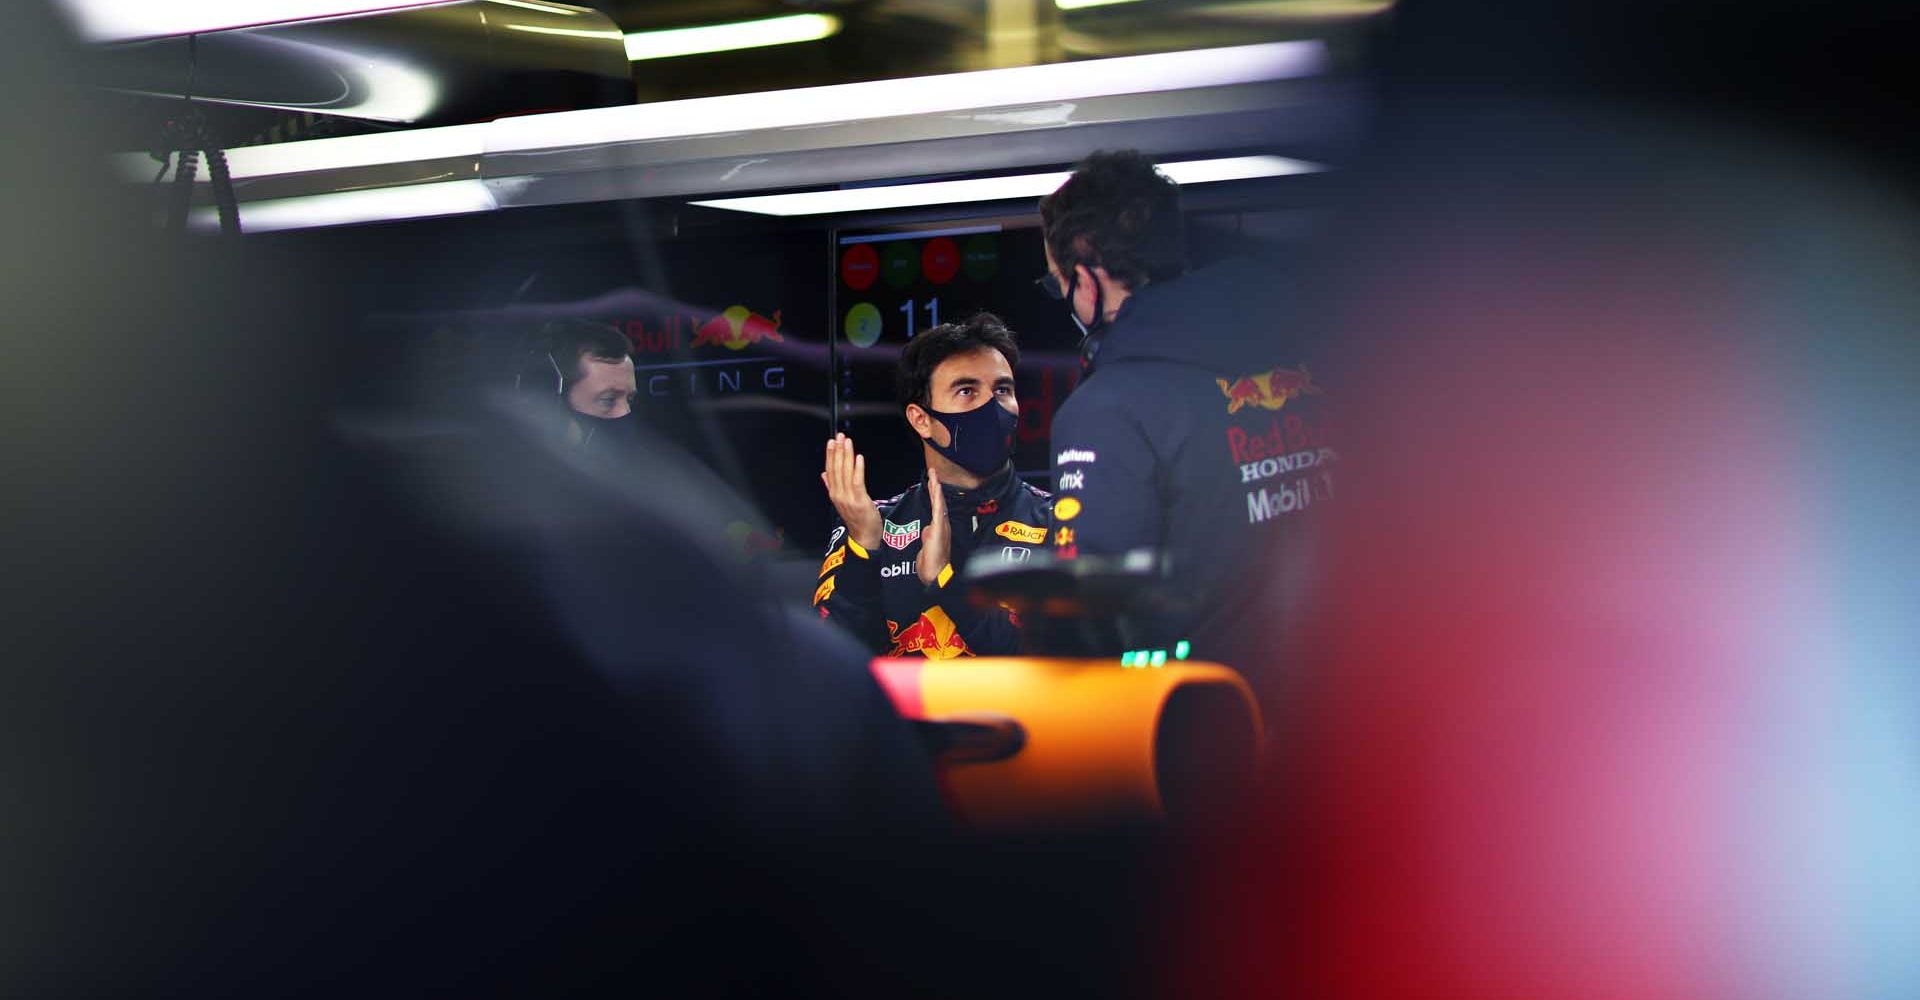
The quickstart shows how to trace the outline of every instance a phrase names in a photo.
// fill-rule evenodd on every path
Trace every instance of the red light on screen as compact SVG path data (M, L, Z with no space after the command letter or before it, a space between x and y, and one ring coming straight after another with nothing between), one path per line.
M873 285L879 275L879 256L870 244L862 243L849 246L842 257L840 271L842 281L849 287L858 291L865 290Z
M936 285L943 285L951 282L958 272L961 260L958 245L949 237L938 237L928 241L922 252L922 270L928 281Z

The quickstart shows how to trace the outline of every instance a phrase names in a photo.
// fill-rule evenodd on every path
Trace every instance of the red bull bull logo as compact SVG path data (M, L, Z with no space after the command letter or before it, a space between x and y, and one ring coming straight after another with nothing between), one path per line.
M896 623L888 622L894 643L886 655L895 657L920 654L930 659L948 659L972 654L951 620L941 607L935 605L920 614L917 620L904 628L892 628Z
M1291 400L1306 394L1319 394L1322 390L1313 384L1310 372L1304 365L1296 370L1277 367L1266 372L1239 377L1230 381L1226 379L1215 380L1228 402L1228 414L1234 414L1248 406L1256 406L1269 410L1280 410Z
M689 347L718 346L737 351L766 340L778 342L785 340L779 332L782 312L775 310L771 319L760 315L742 305L734 305L713 317L699 327Z

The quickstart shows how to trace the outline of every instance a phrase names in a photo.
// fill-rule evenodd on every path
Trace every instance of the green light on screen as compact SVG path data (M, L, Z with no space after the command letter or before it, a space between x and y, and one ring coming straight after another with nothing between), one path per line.
M1176 645L1174 651L1174 659L1184 661L1189 657L1191 650L1190 642L1186 640L1181 640Z
M1167 654L1165 650L1154 650L1151 655L1151 665L1154 667L1162 667L1166 662L1167 658Z

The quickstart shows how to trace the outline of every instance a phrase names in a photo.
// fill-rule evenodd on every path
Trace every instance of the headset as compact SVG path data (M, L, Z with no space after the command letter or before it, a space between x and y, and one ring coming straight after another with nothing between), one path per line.
M553 370L556 380L555 395L564 397L567 386L564 374L553 357L550 351L541 352ZM515 390L520 389L526 365L522 364L520 372L515 373ZM528 360L530 361L535 351L528 351Z
M563 342L569 320L557 319L544 323L531 339L530 345L524 354L515 375L514 386L516 390L526 389L544 396L537 388L539 378L544 378L545 372L540 369L538 358L547 361L546 369L554 376L554 398L569 416L575 416L565 397L572 383L579 375L570 378L559 364L553 352L556 344ZM582 444L590 443L603 422L595 419L575 420L585 434Z
M555 396L564 397L568 386L567 378L552 353L553 334L556 324L549 320L531 339L531 345L524 354L515 374L514 381L514 390L521 390L530 370L537 367L536 356L543 356L556 379L554 392Z

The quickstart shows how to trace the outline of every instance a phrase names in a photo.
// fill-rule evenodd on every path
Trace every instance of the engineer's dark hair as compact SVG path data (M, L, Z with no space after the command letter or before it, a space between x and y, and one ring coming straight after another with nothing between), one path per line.
M1178 185L1158 171L1149 159L1133 150L1095 152L1080 163L1061 187L1041 200L1040 209L1047 248L1064 273L1079 265L1104 267L1112 279L1133 288L1180 275L1187 267L1186 243Z
M558 383L562 377L569 386L583 376L586 358L615 363L631 356L631 344L624 334L611 325L580 319L564 318L550 321L543 325L533 339L527 356L523 359L518 381L522 388L559 393L564 387Z
M962 322L943 324L927 329L913 338L902 352L896 375L896 394L898 403L903 409L910 403L930 408L931 381L934 370L948 358L985 347L999 351L1011 366L1018 366L1019 352L1015 335L995 314L981 311Z

